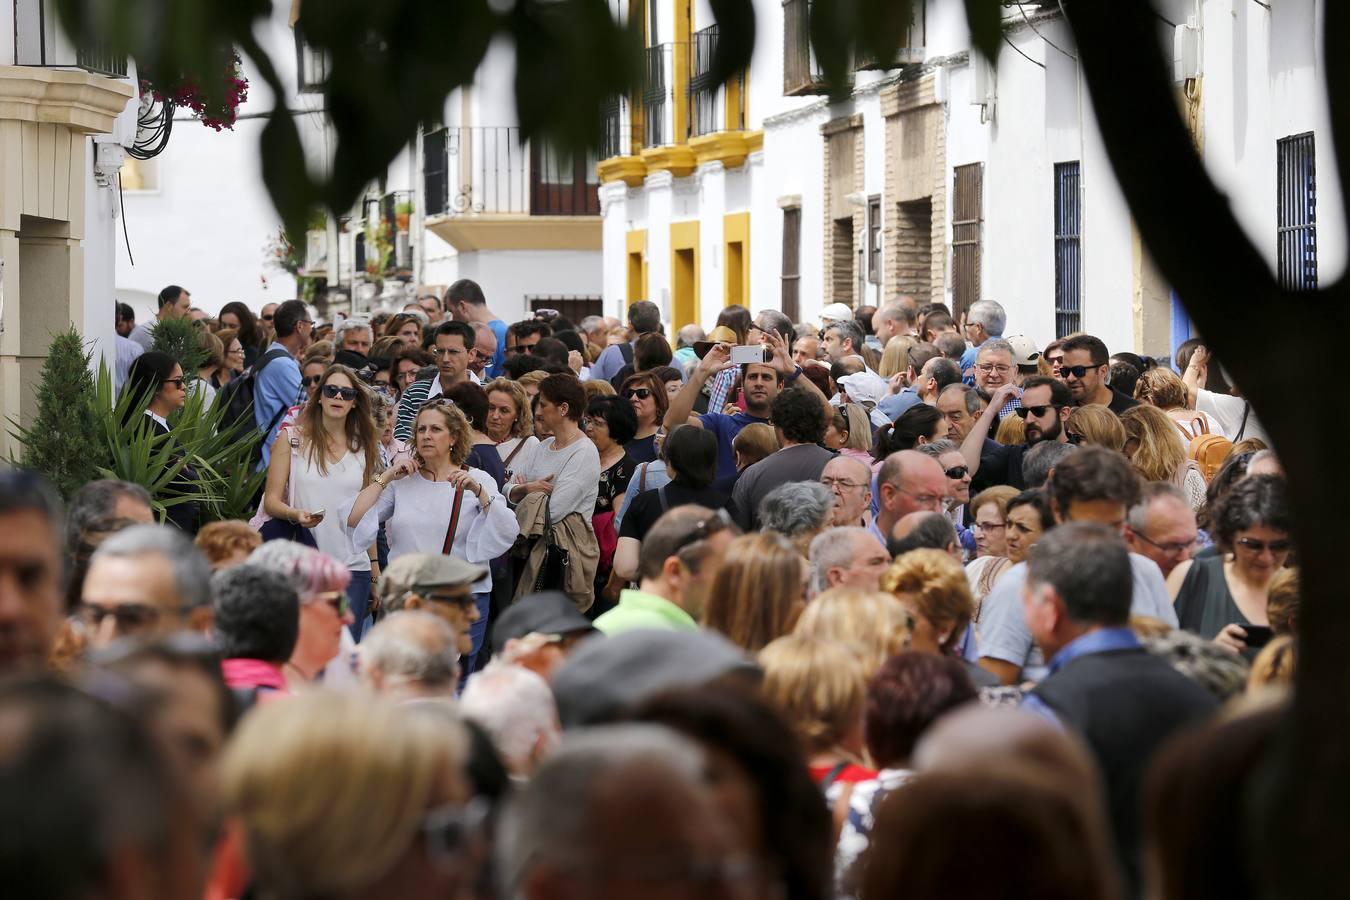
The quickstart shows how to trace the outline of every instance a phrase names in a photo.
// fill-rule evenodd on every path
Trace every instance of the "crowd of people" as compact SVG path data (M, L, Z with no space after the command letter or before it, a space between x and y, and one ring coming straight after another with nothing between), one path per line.
M253 521L209 522L137 484L95 480L63 504L36 474L0 471L0 809L0 874L19 896L313 900L319 898L787 897L796 900L965 897L1106 900L1256 896L1257 860L1231 851L1246 842L1244 792L1282 718L1297 662L1299 584L1282 467L1257 419L1201 344L1182 345L1175 369L1078 333L1042 345L1009 331L1000 304L982 300L961 313L902 297L880 309L827 305L818 324L728 306L713 329L666 326L655 303L632 303L626 323L594 315L575 324L548 310L507 325L470 280L386 312L325 322L299 300L204 315L177 285L161 293L159 318L197 318L208 365L189 374L119 305L118 378L144 399L146 425L172 441L176 414L193 391L221 404L248 398L266 480Z

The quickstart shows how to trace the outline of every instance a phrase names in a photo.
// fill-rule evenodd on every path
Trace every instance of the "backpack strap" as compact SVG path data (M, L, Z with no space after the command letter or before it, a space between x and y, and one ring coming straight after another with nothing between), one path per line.
M443 555L450 555L459 520L464 493L465 493L463 486L456 488L450 519L442 550ZM467 470L467 466L461 466L462 471Z
M252 368L252 373L255 379L259 376L266 367L275 360L291 354L285 350L269 350L255 362Z
M663 516L668 510L668 499L666 495L666 487L664 484L658 491L658 496Z
M619 346L621 355L625 363L630 365L633 363L634 355L633 347L629 342L625 341L617 345Z
M1240 442L1243 438L1251 407L1250 403L1244 400L1244 410L1239 429L1236 437L1234 443Z
M641 465L641 473L639 477L639 493L646 491L647 462Z

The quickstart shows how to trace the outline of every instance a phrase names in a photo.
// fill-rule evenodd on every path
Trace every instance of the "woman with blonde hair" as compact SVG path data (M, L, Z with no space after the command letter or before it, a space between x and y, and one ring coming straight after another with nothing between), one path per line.
M806 607L792 633L853 648L857 657L863 662L865 675L869 681L885 660L909 646L911 614L891 593L836 586L817 595Z
M1125 430L1116 414L1103 404L1090 404L1074 408L1064 426L1070 441L1084 445L1094 445L1117 451L1122 451L1126 440Z
M833 408L831 420L827 427L825 439L825 447L837 451L842 455L854 458L870 468L874 462L871 451L872 447L872 428L868 412L861 404L849 403Z
M332 365L324 371L314 400L302 408L295 420L280 429L269 463L262 512L278 522L275 527L264 526L263 537L298 539L343 562L352 574L346 591L353 615L353 637L358 639L369 605L375 554L367 551L375 538L353 546L337 512L341 507L351 505L382 468L381 443L372 412L372 393L363 387L356 373L344 365Z
M1002 420L995 434L995 441L1001 445L1010 446L1017 446L1025 443L1025 421L1022 416L1014 415L1007 415Z
M975 612L975 604L964 570L949 554L939 550L922 549L903 554L881 578L881 587L896 597L912 616L910 649L916 652L953 657L960 660L977 686L995 686L998 682L993 675L964 659L963 649L973 636L971 625Z
M1186 408L1187 394L1185 384L1179 375L1164 366L1156 366L1142 373L1136 385L1134 395L1140 402L1157 408L1167 415L1175 424L1177 430L1188 442L1200 434L1206 433L1227 437L1217 420L1202 411Z
M259 705L239 726L222 759L222 794L232 836L241 838L259 895L276 900L308 900L319 897L371 900L394 897L416 900L459 896L475 887L477 854L482 853L482 817L466 775L471 745L468 730L450 713L394 703L373 694L317 691L285 702Z
M759 652L757 659L764 672L763 696L781 712L798 736L806 753L811 777L822 790L828 790L832 785L856 783L875 777L875 772L865 766L863 721L867 679L865 664L853 647L808 635L795 633L772 641Z
M772 426L764 423L753 423L743 427L733 440L733 451L736 463L736 469L738 473L780 449L777 433Z
M883 379L889 379L896 375L902 375L907 371L909 364L909 352L916 345L916 341L910 336L900 335L892 338L886 343L877 372Z
M1007 525L1006 520L1008 505L1019 493L1016 488L1004 484L988 488L974 497L969 506L971 512L976 542L976 558L966 565L965 570L977 609L1001 576L1011 567L1012 563L1007 557Z
M791 542L777 533L763 532L738 537L728 548L713 583L703 622L704 626L718 632L749 652L757 652L770 642L791 631L802 610L808 569L805 560Z
M393 560L410 553L448 554L482 567L511 548L519 532L517 522L490 473L465 465L473 446L472 430L463 413L447 399L435 398L422 406L414 422L413 452L375 479L339 512L355 546L366 547L374 543L380 523L385 523L389 544L389 559ZM477 620L470 616L473 649L466 661L465 671L471 671L486 628L492 577L487 574L471 587L472 601L477 609Z
M1207 485L1203 475L1195 462L1187 458L1187 449L1171 418L1159 408L1146 404L1141 404L1125 411L1119 418L1127 436L1123 451L1138 474L1147 481L1168 482L1184 490L1191 510L1199 511L1207 500Z
M204 394L202 409L209 409L214 402L217 391L217 377L225 371L227 381L229 376L227 369L228 362L225 355L225 345L218 335L203 327L198 333L198 349L205 354L205 358L197 373L197 378L189 385L189 395Z
M489 403L486 425L486 434L495 443L508 479L512 477L513 472L522 470L540 441L534 435L533 417L529 396L521 384L506 378L497 378L487 383L484 387Z
M384 329L384 335L398 338L401 343L408 346L421 347L423 338L423 326L421 320L415 316L407 313L399 313L390 319Z

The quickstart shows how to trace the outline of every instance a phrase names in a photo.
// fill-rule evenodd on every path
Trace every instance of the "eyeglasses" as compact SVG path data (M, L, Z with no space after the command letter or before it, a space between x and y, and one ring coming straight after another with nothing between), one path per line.
M314 322L311 320L305 319L297 321L297 326L302 325L306 325L313 326Z
M623 397L630 400L635 397L640 400L645 400L653 396L653 390L646 388L632 388L624 391Z
M1135 531L1134 535L1146 543L1167 555L1174 556L1194 550L1198 542L1197 537L1185 542L1161 543L1153 540L1143 533Z
M418 373L418 369L411 369L399 373L397 377L398 381L402 383L411 383L415 381Z
M929 494L917 494L898 485L892 484L891 486L899 492L911 496L920 507L926 507L935 508L939 506L945 498L941 495Z
M302 384L304 387L317 386L322 380L323 375L315 375L302 378Z
M1251 538L1239 538L1236 542L1237 546L1254 555L1258 555L1268 550L1274 554L1281 554L1286 553L1292 548L1292 542L1287 539L1279 539L1267 542Z
M342 387L332 384L323 385L322 394L326 399L336 399L340 398L344 401L353 401L357 399L358 391L356 388L348 387Z
M346 593L339 591L317 593L310 595L310 602L322 602L330 606L340 618L349 612L349 604Z
M956 480L964 478L969 474L969 466L961 465L946 469L945 470L946 477L951 480Z
M164 383L174 385L179 388L183 388L186 378L182 376L181 377L165 379Z
M80 620L88 627L95 630L101 627L103 620L110 616L114 618L117 630L120 634L128 634L138 632L153 626L162 615L162 610L158 607L148 604L135 603L106 606L86 602L79 607L77 614Z
M979 364L974 367L979 371L985 374L991 374L996 372L1003 375L1009 374L1013 371L1013 367L1008 365L983 364Z
M428 600L441 603L451 603L461 605L469 605L473 603L473 597L471 593L467 591L452 594L441 592L430 591L422 594Z
M988 532L996 531L1007 527L1005 523L999 522L981 522L976 519L975 528L981 531Z
M446 356L457 357L467 352L462 349L452 348L448 348L436 346L431 349L432 355L438 358Z
M866 482L856 482L842 478L828 478L822 477L819 482L832 490L837 488L841 490L853 490L866 487L868 486Z
M1038 418L1045 416L1049 410L1055 408L1050 405L1035 405L1033 406L1018 406L1012 411L1020 417L1025 418L1029 415Z
M1078 365L1076 366L1061 366L1060 373L1066 376L1071 375L1077 379L1083 378L1087 372L1099 368L1098 366L1088 366Z
M245 353L244 349L241 347L228 350L226 355L234 356L236 355L243 356Z

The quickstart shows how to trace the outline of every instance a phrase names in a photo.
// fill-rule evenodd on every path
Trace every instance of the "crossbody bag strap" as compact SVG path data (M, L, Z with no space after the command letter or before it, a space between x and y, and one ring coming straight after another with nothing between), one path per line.
M509 468L511 463L523 447L526 439L522 437L517 445L508 455L504 461L503 468Z
M459 521L463 498L465 492L463 486L456 488L450 519L442 550L442 555L451 555L451 550ZM468 467L462 466L460 470L464 470Z
M646 491L646 479L648 468L648 463L643 463L641 467L642 470L639 479L639 493Z
M1240 442L1243 438L1246 426L1251 409L1251 403L1244 400L1244 410L1237 436L1234 440L1235 443Z

